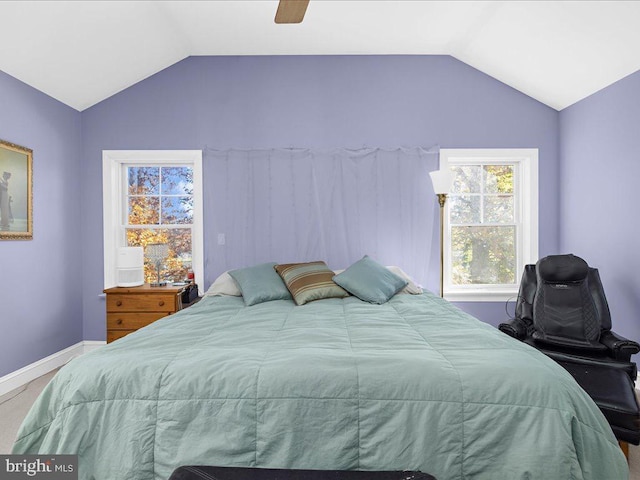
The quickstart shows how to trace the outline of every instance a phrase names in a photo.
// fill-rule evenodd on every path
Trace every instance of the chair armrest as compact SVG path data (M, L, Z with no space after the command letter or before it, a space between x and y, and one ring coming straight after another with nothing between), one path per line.
M640 344L619 335L612 331L606 331L601 334L600 341L603 344L610 350L616 360L620 360L629 362L631 355L640 352Z
M502 323L498 326L499 330L516 339L520 340L524 340L527 334L527 326L523 320L519 318L514 318L508 322Z

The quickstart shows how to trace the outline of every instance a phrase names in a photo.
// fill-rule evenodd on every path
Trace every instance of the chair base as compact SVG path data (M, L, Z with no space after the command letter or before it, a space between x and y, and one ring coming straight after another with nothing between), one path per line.
M312 470L291 470L233 467L199 466L183 466L176 469L168 480L437 480L432 476L421 472L411 471L334 471Z
M579 361L572 361L565 358L560 359L546 353L568 371L592 399L604 414L618 440L636 445L640 445L640 407L637 400L633 383L627 373L622 369L611 368L605 365L585 364Z

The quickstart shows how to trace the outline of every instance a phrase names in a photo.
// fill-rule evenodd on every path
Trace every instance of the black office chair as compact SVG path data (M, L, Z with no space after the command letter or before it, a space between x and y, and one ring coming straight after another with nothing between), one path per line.
M640 345L611 331L611 318L608 305L597 269L589 267L582 258L570 254L548 256L538 261L536 265L527 265L523 275L516 304L515 318L498 326L501 331L540 350L569 371L578 383L592 398L604 414L619 441L640 445L640 410L633 385L637 375L637 365L631 361L631 355L640 352Z

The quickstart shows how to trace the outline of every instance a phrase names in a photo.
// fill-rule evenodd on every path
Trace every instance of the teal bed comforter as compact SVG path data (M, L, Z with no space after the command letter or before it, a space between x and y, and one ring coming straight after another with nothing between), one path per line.
M442 480L465 479L615 480L628 478L627 463L602 413L566 372L540 353L469 316L433 294L397 295L384 305L370 305L354 298L320 300L301 307L282 299L245 308L242 297L208 297L192 307L68 363L47 386L24 421L14 447L14 453L78 453L80 479L166 480L178 465L191 464L317 469L422 470Z

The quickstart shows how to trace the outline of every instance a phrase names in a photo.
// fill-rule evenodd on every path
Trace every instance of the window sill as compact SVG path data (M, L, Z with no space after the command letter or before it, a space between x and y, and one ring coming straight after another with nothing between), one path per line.
M475 290L457 291L444 291L444 297L445 299L452 302L499 302L514 301L517 299L518 291L517 289L502 290L474 289Z

